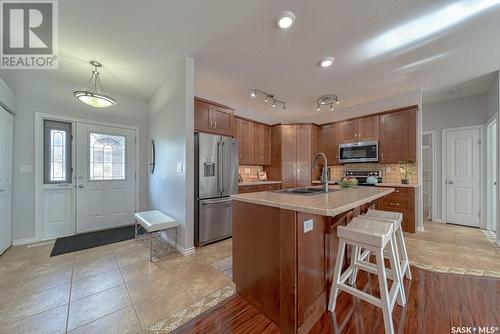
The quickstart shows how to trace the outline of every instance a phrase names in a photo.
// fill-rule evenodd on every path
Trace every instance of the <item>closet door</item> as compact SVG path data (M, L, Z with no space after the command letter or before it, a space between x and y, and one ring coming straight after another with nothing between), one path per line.
M5 250L11 246L12 234L11 210L12 196L12 166L13 144L13 116L0 106L0 157L2 157L0 161L0 254L2 254Z

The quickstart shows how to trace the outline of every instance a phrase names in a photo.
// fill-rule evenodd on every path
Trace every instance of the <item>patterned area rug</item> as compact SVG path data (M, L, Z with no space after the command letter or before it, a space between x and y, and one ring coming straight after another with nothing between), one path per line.
M212 265L215 269L221 272L226 276L232 279L233 278L232 269L232 256L225 258L214 263Z
M484 230L483 231L483 232L485 236L488 240L490 242L495 246L496 246L496 233L492 231Z
M197 316L218 304L235 294L235 288L229 285L217 291L190 305L171 315L167 318L158 322L143 332L144 334L157 333L161 334L171 332Z
M423 269L441 273L447 273L465 275L485 277L492 278L500 278L500 272L496 271L482 270L466 268L440 266L424 264L412 261L410 261L410 265Z

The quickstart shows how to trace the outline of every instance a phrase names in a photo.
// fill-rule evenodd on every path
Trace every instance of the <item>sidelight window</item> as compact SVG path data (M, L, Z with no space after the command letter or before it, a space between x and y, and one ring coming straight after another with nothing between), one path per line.
M46 120L44 122L44 184L71 183L71 123Z
M90 181L105 180L126 180L126 140L124 136L111 135L95 133L89 133L90 153Z

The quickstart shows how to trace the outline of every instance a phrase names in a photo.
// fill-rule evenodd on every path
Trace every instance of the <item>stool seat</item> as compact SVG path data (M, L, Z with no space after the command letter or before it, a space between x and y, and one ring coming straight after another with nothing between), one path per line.
M399 227L402 222L403 218L403 214L399 212L382 211L382 210L369 209L366 214L365 214L360 217L372 218L378 220L387 221L396 224L396 229L399 228Z
M143 228L148 232L154 232L167 229L173 228L179 226L178 222L169 216L157 210L148 211L135 213L135 217L140 223Z
M377 247L385 247L392 235L393 231L393 224L391 223L380 221L373 222L367 219L362 219L356 217L346 226L339 226L337 229L337 233L338 237L355 241Z

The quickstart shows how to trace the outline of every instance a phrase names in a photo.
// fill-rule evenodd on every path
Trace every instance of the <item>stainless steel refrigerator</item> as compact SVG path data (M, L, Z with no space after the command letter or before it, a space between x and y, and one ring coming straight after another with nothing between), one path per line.
M235 139L223 136L200 133L195 133L195 163L196 169L195 174L196 178L195 183L195 238L197 245L203 245L232 236L232 211L230 195L238 192L238 143Z

